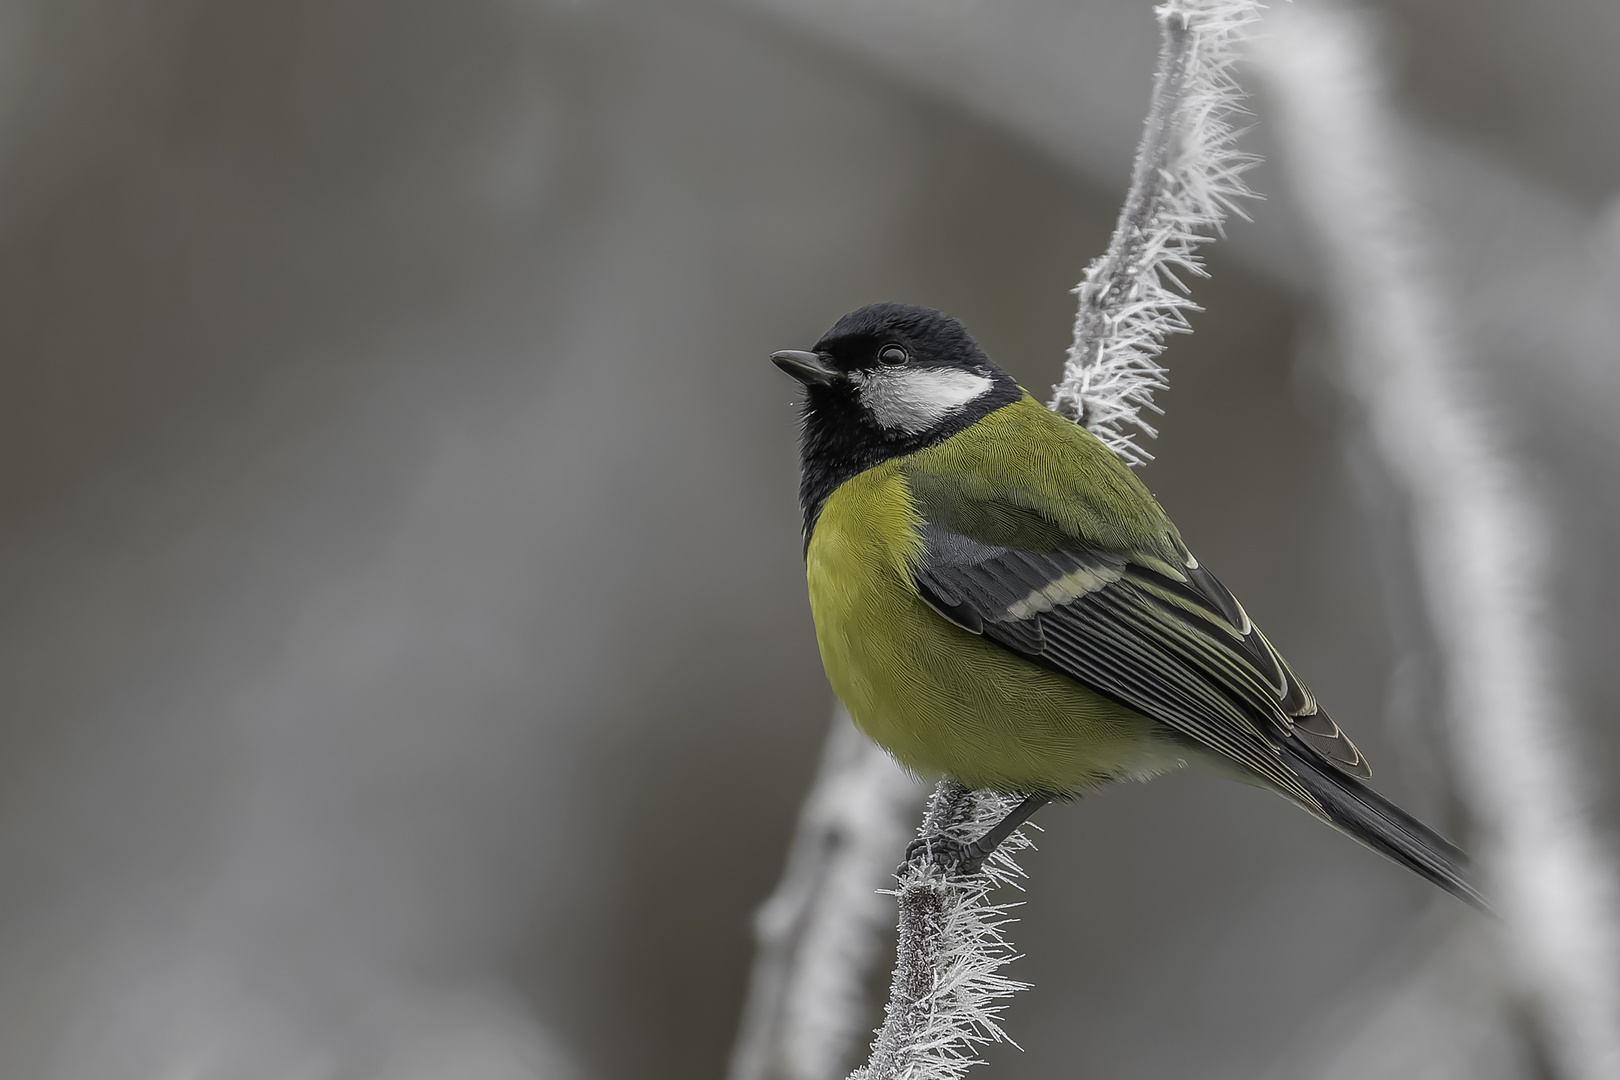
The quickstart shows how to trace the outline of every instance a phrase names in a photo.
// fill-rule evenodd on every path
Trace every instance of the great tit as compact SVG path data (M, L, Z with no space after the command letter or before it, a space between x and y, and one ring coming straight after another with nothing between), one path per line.
M1123 779L1144 779L1196 760L1265 787L1477 907L1486 907L1461 850L1368 787L1369 764L1219 580L1193 556L1163 509L1123 460L1087 430L1043 407L985 354L956 319L930 308L876 303L843 316L811 351L777 351L770 359L804 385L801 498L809 596L820 652L830 683L860 729L910 770L1026 797L997 833L959 858L979 857L1040 805Z

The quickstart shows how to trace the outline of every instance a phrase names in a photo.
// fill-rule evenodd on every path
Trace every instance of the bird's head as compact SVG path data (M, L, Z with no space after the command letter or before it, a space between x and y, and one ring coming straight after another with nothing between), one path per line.
M986 412L1019 396L1015 382L980 349L959 321L944 313L924 307L886 303L866 306L842 317L810 351L783 351L772 354L772 361L807 387L806 419L821 413L835 423L863 428L884 441L935 441L943 429L958 430Z
M935 309L882 302L864 307L843 316L810 351L789 350L772 354L773 363L805 385L803 454L804 492L807 515L843 480L890 458L942 441L995 409L1020 399L1023 393L1014 380L985 354L956 319Z

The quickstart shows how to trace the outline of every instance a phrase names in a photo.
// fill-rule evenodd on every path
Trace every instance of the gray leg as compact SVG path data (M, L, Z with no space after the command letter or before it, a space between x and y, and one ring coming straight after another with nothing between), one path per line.
M949 871L966 874L976 873L985 861L1010 835L1039 809L1052 800L1053 795L1035 794L1026 797L996 825L972 842L964 842L943 834L916 838L908 845L902 870L914 863L931 861Z

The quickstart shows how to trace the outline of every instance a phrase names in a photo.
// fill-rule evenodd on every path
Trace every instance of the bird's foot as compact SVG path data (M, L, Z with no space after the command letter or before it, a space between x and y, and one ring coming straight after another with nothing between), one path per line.
M1026 797L996 825L974 841L968 842L940 833L917 837L906 848L905 861L897 870L897 877L902 877L909 868L936 865L949 876L967 876L979 872L987 858L1021 825L1054 796L1045 794L1033 794Z
M943 834L919 837L911 841L906 848L904 861L897 870L897 876L902 876L909 868L923 868L929 865L937 866L949 876L964 876L976 873L981 869L989 851L983 850L979 842L966 842Z

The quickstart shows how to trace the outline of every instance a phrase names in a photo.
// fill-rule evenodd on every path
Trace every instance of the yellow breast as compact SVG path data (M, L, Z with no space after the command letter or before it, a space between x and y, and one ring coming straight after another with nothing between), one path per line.
M920 518L905 478L903 457L863 472L838 488L823 505L806 554L809 592L821 655L830 682L860 728L907 767L922 774L950 774L968 786L1057 793L1077 790L1112 779L1148 776L1180 763L1180 753L1153 721L952 624L932 610L918 595L912 575L923 554Z

